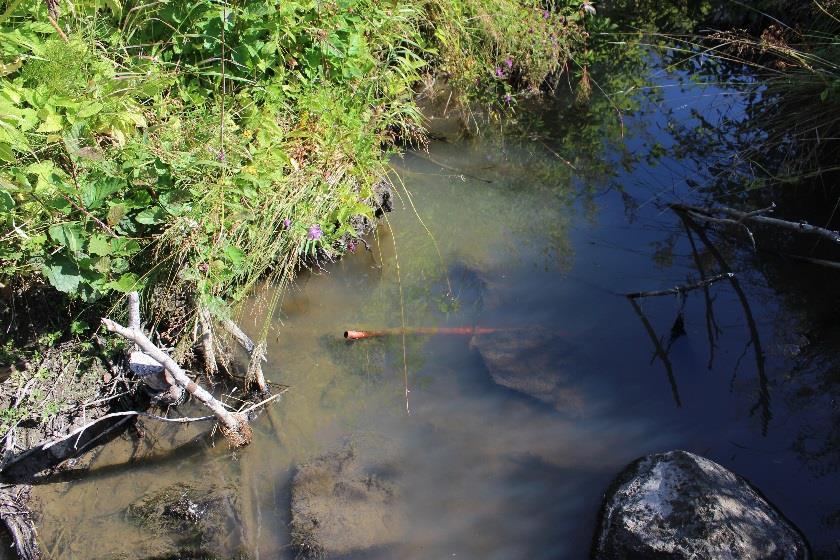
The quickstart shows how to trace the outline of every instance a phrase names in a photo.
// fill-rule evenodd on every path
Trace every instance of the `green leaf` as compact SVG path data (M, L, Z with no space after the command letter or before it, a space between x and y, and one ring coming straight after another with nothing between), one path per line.
M153 225L163 223L167 214L161 207L155 207L151 208L148 208L139 213L135 218L138 223L146 225Z
M119 292L126 293L138 289L139 277L133 273L125 273L116 281L108 282L105 286L106 289L111 289Z
M113 255L130 256L140 251L140 245L136 240L124 238L111 238L111 244Z
M42 123L35 131L41 133L45 133L56 132L62 130L62 119L60 115L54 113L50 113L45 116Z
M224 252L226 256L231 262L231 263L237 267L241 265L244 259L245 255L241 250L234 246L229 245L225 248Z
M14 153L10 144L4 142L0 142L0 160L10 163L14 163L16 161Z
M56 242L67 248L71 253L76 254L80 252L83 245L83 238L84 232L80 224L59 224L51 226L48 231L51 238Z
M104 105L101 103L95 101L81 107L77 114L79 118L85 119L97 114L103 109Z
M104 256L110 255L112 251L112 247L109 240L103 235L96 234L91 237L88 246L88 252L93 255Z
M44 264L43 273L51 284L58 290L65 293L71 293L77 291L82 280L82 276L77 264L72 260L62 255L58 255L51 258L49 262Z
M145 128L148 126L145 117L142 113L128 113L124 115L128 120L136 126L141 128Z
M96 209L112 194L121 190L125 184L122 180L112 177L106 177L83 185L81 195L82 201L86 208L91 209Z
M0 211L5 212L10 212L15 206L15 202L11 195L4 189L0 190Z

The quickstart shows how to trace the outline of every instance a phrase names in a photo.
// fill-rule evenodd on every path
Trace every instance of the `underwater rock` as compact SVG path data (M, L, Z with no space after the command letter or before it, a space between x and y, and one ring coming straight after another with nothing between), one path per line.
M300 558L318 558L340 556L359 551L382 548L398 543L404 534L407 522L397 491L391 479L381 470L365 468L358 461L354 448L350 446L338 453L330 454L298 467L292 483L291 514L291 536L292 544Z
M712 461L685 451L671 451L646 456L629 465L617 479L605 501L593 555L596 560L630 559L707 560L802 560L810 558L809 548L799 531L776 509L765 500L746 480Z
M128 518L136 522L173 548L182 550L192 550L195 555L210 556L213 550L220 554L225 552L230 543L226 542L231 526L235 526L238 516L238 502L235 492L229 488L222 488L215 485L201 487L188 485L183 483L177 483L161 490L148 494L129 506L127 512Z
M497 384L530 396L552 406L558 410L568 412L582 412L584 400L580 390L572 385L568 368L571 362L572 348L561 336L543 328L523 328L503 330L474 336L469 345L478 351L492 379Z

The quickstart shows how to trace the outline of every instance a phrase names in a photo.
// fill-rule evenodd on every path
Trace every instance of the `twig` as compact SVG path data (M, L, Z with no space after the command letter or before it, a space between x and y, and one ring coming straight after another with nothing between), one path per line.
M61 28L56 20L52 15L48 15L48 18L51 24L64 42L68 44L69 40L65 32Z
M670 295L676 295L707 286L721 280L734 278L735 274L732 272L726 272L715 276L704 279L694 283L663 290L636 292L625 294L625 297L632 299L647 297Z
M729 221L739 225L744 225L740 222L748 221L761 224L773 226L808 234L816 235L835 243L840 244L840 232L809 224L803 221L797 222L768 217L760 214L772 211L774 206L757 211L743 212L728 207L702 208L679 204L675 204L670 206L675 210L690 213L692 218L708 221L725 221L725 218L715 218L713 214L722 214L735 219Z
M141 326L141 319L139 303L139 294L134 291L129 293L128 297L129 311L129 321L128 328L140 330Z
M737 227L742 227L746 232L755 251L756 245L755 238L751 230L746 225L741 222L744 220L735 220L727 218L720 218L711 216L694 211L687 210L686 212L694 219L707 222L718 223L733 225Z
M169 356L152 343L142 331L125 327L107 318L102 318L102 323L108 331L116 333L125 338L136 343L143 352L162 365L177 383L213 411L217 418L229 429L234 430L238 428L239 422L224 407L216 398L189 378L184 370Z
M826 267L836 269L840 269L840 262L823 259L815 258L806 256L796 255L783 253L782 255L788 258L808 263Z
M217 419L216 415L210 415L198 417L170 418L164 417L141 411L124 411L122 412L110 413L96 419L58 438L52 440L35 449L45 450L77 435L81 435L84 431L102 421L112 418L134 416L138 416L163 422L184 424L187 423L209 421ZM282 391L237 412L241 414L246 414L280 397L285 393L287 389L282 390Z
M655 355L658 355L665 368L675 403L678 408L682 407L681 401L678 388L674 374L672 365L667 353L663 348L660 340L636 300L631 298L629 301L642 322L645 329L655 348Z
M212 323L210 314L208 309L203 307L198 310L199 321L201 325L202 332L201 339L204 355L205 369L208 379L211 380L218 372L218 367L216 357L214 339L212 329Z
M227 332L232 335L242 347L250 354L254 351L255 345L253 341L235 322L230 319L224 319L221 323Z
M759 386L757 405L762 408L762 435L766 436L772 416L770 389L765 367L765 361L758 330L749 302L737 278L733 275L729 280L742 306L750 334L751 343L754 350ZM722 271L732 272L728 264L721 253L711 241L703 228L691 219L688 211L675 206L671 207L683 221L685 225L692 229L718 263Z

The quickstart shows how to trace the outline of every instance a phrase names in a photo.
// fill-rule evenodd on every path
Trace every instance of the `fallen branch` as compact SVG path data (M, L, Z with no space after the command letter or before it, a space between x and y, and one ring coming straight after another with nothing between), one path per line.
M662 290L637 292L623 294L628 298L633 299L645 297L650 297L670 295L678 295L699 288L705 287L721 280L734 278L735 274L731 272L728 272L704 279L694 283Z
M743 226L743 222L747 221L760 224L777 227L797 232L819 236L832 242L840 244L840 232L809 224L803 221L797 222L768 217L762 214L773 211L774 206L765 209L749 212L744 212L727 207L703 208L679 204L672 204L671 209L688 213L694 218L705 221L713 221ZM726 216L731 219L715 217L715 213Z
M250 360L247 372L245 378L245 384L246 390L251 383L255 382L260 392L265 392L269 389L262 370L262 362L267 362L266 351L266 345L264 341L259 344L255 344L251 338L234 322L230 319L226 319L221 323L225 329L246 351L250 355Z
M268 389L267 384L262 369L262 362L265 361L266 349L266 344L263 340L252 351L249 365L246 377L245 385L247 389L251 382L255 382L260 392L265 393Z
M829 260L799 255L790 254L782 253L783 256L792 259L797 260L811 264L817 265L834 269L840 269L840 262Z
M103 318L102 323L109 332L113 332L138 345L144 353L163 366L174 381L210 409L219 421L223 433L233 447L239 447L249 444L251 437L250 429L246 418L238 413L232 413L225 408L223 404L212 395L189 378L184 370L167 354L160 349L138 328L129 328L119 324L110 319Z
M209 421L217 419L216 415L210 415L198 417L169 418L140 411L124 411L107 414L79 427L68 433L52 440L40 446L40 449L46 450L75 436L79 436L85 431L100 422L111 418L137 416L163 422L184 424L196 422ZM250 412L279 398L287 389L285 389L261 401L241 410L237 411L236 414L246 415Z
M215 348L211 317L209 311L205 308L199 308L198 317L201 327L202 333L201 338L204 356L205 369L208 379L213 379L218 372L218 367L216 359Z
M227 332L232 335L246 351L250 354L254 351L255 344L251 338L246 334L241 329L235 322L230 319L224 319L221 323ZM264 362L265 358L263 358Z

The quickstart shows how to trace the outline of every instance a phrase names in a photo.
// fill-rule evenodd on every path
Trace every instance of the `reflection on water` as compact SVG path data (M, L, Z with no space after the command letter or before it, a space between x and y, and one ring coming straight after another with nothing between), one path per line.
M128 505L178 481L196 480L239 489L238 512L217 542L223 558L244 550L256 558L294 558L289 546L289 486L295 465L352 443L372 462L391 457L411 526L398 546L359 558L577 559L586 556L601 496L613 476L629 461L646 452L680 448L700 453L749 478L805 532L816 548L828 549L839 537L836 423L822 424L821 410L833 410L820 399L838 387L824 372L832 363L807 351L787 351L802 331L784 300L742 256L689 220L656 203L660 198L690 196L675 187L684 177L701 175L703 163L666 158L625 169L611 149L600 156L599 175L622 187L619 191L588 180L583 165L598 154L558 154L551 144L487 138L434 143L427 154L409 154L393 163L402 182L397 210L379 228L370 246L319 273L303 274L272 321L266 377L293 386L285 398L254 422L254 442L235 454L202 434L203 427L145 425L145 438L127 438L99 451L88 474L37 488L44 509L40 534L50 558L146 558L172 551L171 537L150 534L127 517ZM556 334L564 347L559 377L576 399L574 410L555 407L515 389L520 385L495 383L469 336L406 336L383 337L349 343L341 338L346 329L401 327L401 306L408 327L475 326L544 329ZM716 91L695 86L662 95L667 112L654 107L627 121L629 149L642 151L651 139L667 145L668 120L713 106ZM732 269L737 277L676 297L626 299L622 293L660 289L697 281ZM246 330L259 333L266 294L257 294L243 321ZM408 375L410 416L405 412L404 367ZM403 297L396 282L398 265Z

